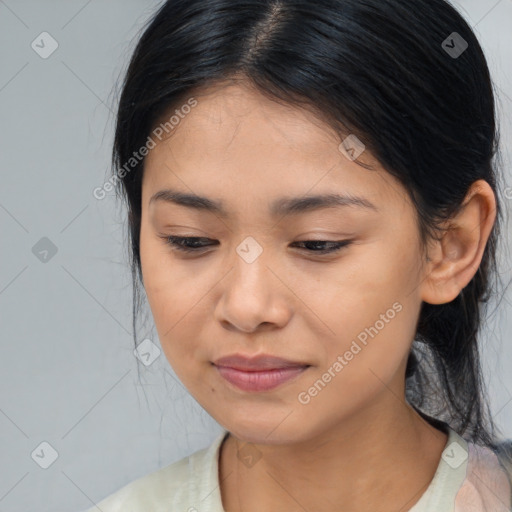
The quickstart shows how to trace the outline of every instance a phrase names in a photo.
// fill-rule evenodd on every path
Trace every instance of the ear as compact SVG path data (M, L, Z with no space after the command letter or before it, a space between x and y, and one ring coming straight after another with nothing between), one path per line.
M441 304L450 302L455 299L476 273L480 265L484 250L496 218L496 200L493 190L485 180L478 180L472 184L465 198L459 213L444 224L441 239L429 242L427 261L421 283L421 297L423 301L432 304Z

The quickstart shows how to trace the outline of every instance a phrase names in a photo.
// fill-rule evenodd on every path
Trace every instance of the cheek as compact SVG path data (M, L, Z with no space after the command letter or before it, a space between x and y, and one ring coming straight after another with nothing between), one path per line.
M323 320L328 333L332 335L353 336L366 327L374 324L379 318L380 314L385 313L396 301L403 305L408 302L413 302L418 299L412 292L417 284L415 280L419 256L411 249L406 252L399 250L400 243L389 244L383 239L369 241L350 250L336 262L301 268L289 276L291 286L315 314L317 319Z
M193 335L195 322L190 322L190 316L197 313L196 309L202 307L198 301L200 284L195 282L193 288L190 284L191 277L180 271L180 267L173 266L169 250L160 239L153 240L141 229L140 254L144 286L147 298L161 345L167 359L177 374L181 373L179 368L188 368L193 365L197 350L197 344L193 341L199 337Z
M156 324L160 331L168 332L179 319L186 315L198 293L197 289L201 285L196 281L191 281L194 275L186 271L183 265L174 263L170 248L166 246L165 241L152 234L146 229L141 229L140 246L141 265L145 290Z
M418 307L411 301L396 301L390 305L385 299L380 304L350 304L345 300L344 304L348 304L344 310L338 307L338 316L332 315L326 320L334 327L335 334L323 339L323 364L319 365L297 392L302 394L296 398L301 405L298 410L310 417L322 417L326 410L331 410L332 421L337 421L352 414L377 398L385 404L386 398L394 400L401 395L401 387L403 383L402 369L414 336Z
M407 253L399 251L398 246L390 247L375 243L360 249L357 258L347 258L327 274L304 280L302 293L307 298L307 306L317 314L316 331L321 325L324 354L320 372L327 371L337 361L338 355L343 357L343 370L338 373L345 375L337 381L343 381L343 386L364 386L368 379L376 380L378 375L385 382L391 380L407 355L414 336L421 303L412 291L415 284L414 278L419 256L411 250Z

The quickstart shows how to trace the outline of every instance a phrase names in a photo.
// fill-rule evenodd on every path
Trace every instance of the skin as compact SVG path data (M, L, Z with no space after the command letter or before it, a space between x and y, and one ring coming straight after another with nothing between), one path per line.
M202 407L231 433L220 449L219 477L223 505L226 512L271 510L294 511L323 511L410 510L431 482L448 437L423 420L404 400L405 369L422 301L438 304L452 301L476 273L495 217L495 196L486 181L477 181L468 193L465 206L442 239L428 244L428 255L421 250L415 210L404 189L366 149L358 160L375 166L373 170L364 169L339 151L340 136L310 112L275 103L242 83L212 88L194 96L199 104L146 157L143 181L140 250L144 285L163 350L174 371ZM253 393L240 390L222 378L211 361L232 353L256 354L267 353L311 365L303 374L270 391ZM379 211L349 206L328 208L275 218L268 213L268 205L279 197L332 192L362 196L373 203ZM366 328L372 326L397 302L402 308L306 405L298 400L299 393L308 390ZM162 201L149 202L152 194L168 188L224 202L228 217ZM197 256L184 254L166 244L162 235L204 237L219 242ZM292 243L311 239L333 241L351 239L352 244L324 257ZM241 258L235 248L250 235L264 250L251 264ZM250 467L240 462L236 451L244 447L262 456Z

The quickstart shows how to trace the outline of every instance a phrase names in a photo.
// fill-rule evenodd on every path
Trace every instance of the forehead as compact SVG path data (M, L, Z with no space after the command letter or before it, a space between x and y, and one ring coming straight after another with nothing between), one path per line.
M265 198L271 202L272 196L303 195L312 192L334 192L355 195L365 195L372 203L393 200L404 195L404 191L367 150L357 159L374 167L369 171L348 158L339 148L342 137L310 111L278 103L243 85L229 85L215 88L193 96L197 103L194 107L181 113L179 121L167 135L155 140L156 145L145 158L143 185L143 202L147 203L155 192L168 186L173 189L217 198L233 196L240 200L244 198L245 204L261 202ZM167 113L160 120L165 122L180 106L176 105L171 113Z
M163 134L163 141L171 142L171 138L189 142L186 148L191 154L204 148L235 151L239 149L264 148L268 146L277 146L281 149L288 146L304 153L322 151L321 145L336 145L337 135L331 127L308 110L287 105L268 98L249 86L242 83L214 87L203 90L193 96L197 103L188 113L181 116L176 125L168 135ZM173 112L167 112L159 119L160 123L165 122ZM180 103L172 109L180 111ZM181 104L185 105L187 99L182 99Z

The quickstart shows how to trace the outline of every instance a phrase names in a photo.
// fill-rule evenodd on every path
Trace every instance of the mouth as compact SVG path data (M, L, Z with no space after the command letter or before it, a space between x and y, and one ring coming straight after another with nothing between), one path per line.
M267 391L276 388L281 385L292 380L300 375L312 365L304 363L296 362L273 356L263 355L251 358L239 355L232 355L217 360L213 363L220 375L231 384L244 391L253 392Z
M284 358L265 354L261 354L254 356L248 356L241 354L234 354L217 359L213 363L218 367L227 367L246 372L254 372L276 370L295 368L300 368L310 366L309 363L289 360Z

